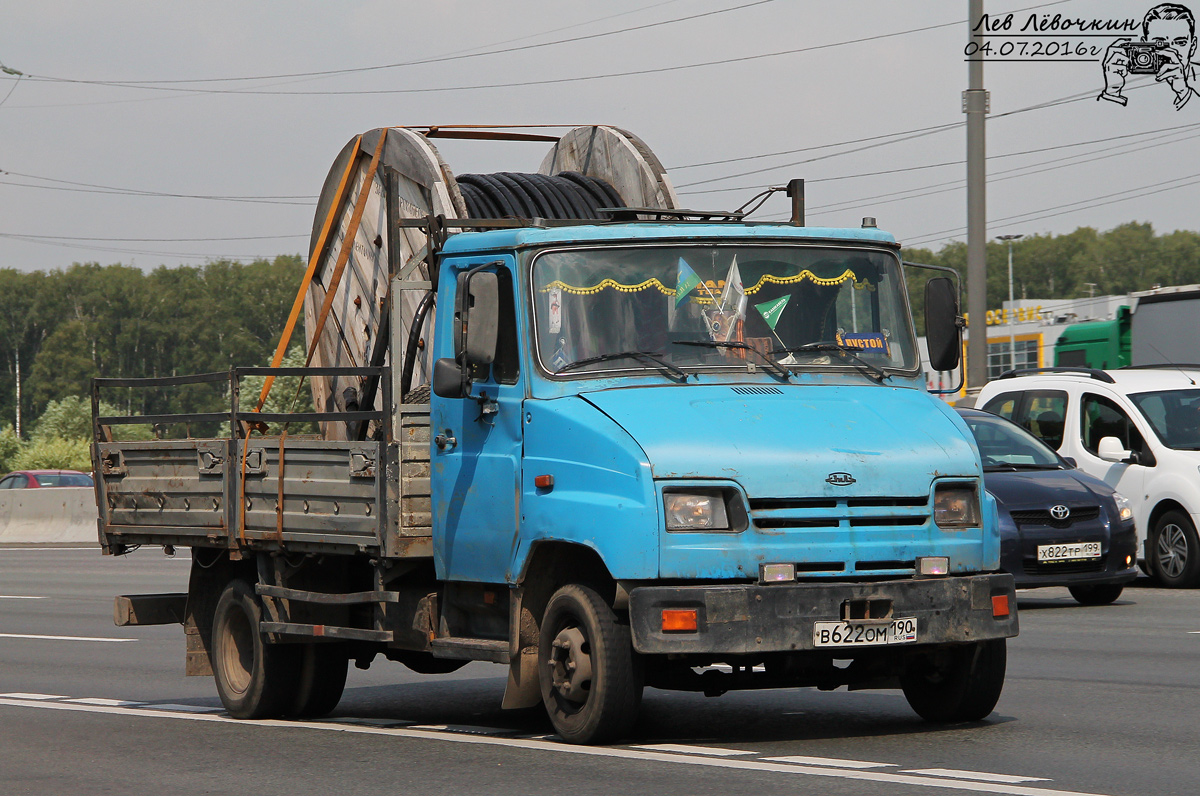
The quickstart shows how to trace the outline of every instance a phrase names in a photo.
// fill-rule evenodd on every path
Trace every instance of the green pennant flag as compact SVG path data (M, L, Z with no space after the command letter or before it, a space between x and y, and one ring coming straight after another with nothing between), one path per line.
M701 283L701 279L691 267L680 257L678 264L676 293L675 296L675 305L678 306L684 301L688 294L693 290Z
M774 331L781 315L790 300L791 295L789 294L778 299L754 305L760 313L772 331Z

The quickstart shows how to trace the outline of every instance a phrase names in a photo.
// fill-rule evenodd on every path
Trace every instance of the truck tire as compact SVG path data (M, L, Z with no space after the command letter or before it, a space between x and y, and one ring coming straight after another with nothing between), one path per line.
M1120 597L1124 588L1124 584L1102 584L1098 585L1078 585L1068 587L1070 593L1080 604L1095 606L1111 604Z
M288 715L298 718L317 718L325 716L334 709L340 700L344 690L348 667L348 657L341 644L311 643L299 646L299 662L295 693Z
M539 633L539 680L543 701L554 728L565 741L578 744L604 743L620 738L631 729L640 707L643 684L640 667L633 651L628 625L620 622L613 611L593 589L573 584L560 588L552 597L546 607Z
M212 661L216 686L223 705L231 716L242 720L282 716L295 698L299 659L297 647L292 645L267 645L259 628L262 617L262 604L250 585L240 578L229 582L220 596L214 612Z
M1002 691L1006 667L1006 639L997 639L950 647L934 653L914 656L901 677L903 692L912 709L925 720L934 723L944 723L981 720L992 712Z
M1200 544L1195 527L1186 513L1176 510L1169 510L1160 517L1152 530L1150 540L1150 564L1158 581L1167 588L1188 588L1200 585Z

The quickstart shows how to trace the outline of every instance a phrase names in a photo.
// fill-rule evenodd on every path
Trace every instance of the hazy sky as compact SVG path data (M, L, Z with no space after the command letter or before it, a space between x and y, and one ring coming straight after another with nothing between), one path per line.
M963 122L960 93L966 86L967 0L811 2L807 0L524 0L425 0L421 2L93 2L0 0L0 63L30 77L0 76L0 268L51 269L86 261L134 263L143 267L306 252L315 196L338 150L356 133L386 125L473 124L614 124L639 134L663 161L686 207L731 210L762 187L806 177L810 224L857 226L869 214L906 244L941 245L965 227L965 129L957 125L929 135L910 132ZM1158 232L1200 228L1200 96L1177 111L1167 86L1131 76L1128 106L1097 100L1104 78L1098 59L1086 62L989 62L984 69L993 111L987 126L989 233L1064 233L1086 224L1103 230L1131 220L1151 222ZM438 147L454 172L535 171L549 145L438 141ZM1033 14L1081 19L1140 19L1151 4L1129 0L986 1L992 15L1018 10L1012 34ZM311 77L269 77L373 67L515 47L518 51ZM1061 36L1002 40L1107 47L1112 37ZM787 200L777 197L755 217L782 217ZM1007 116L1003 114L1074 96L1082 99Z

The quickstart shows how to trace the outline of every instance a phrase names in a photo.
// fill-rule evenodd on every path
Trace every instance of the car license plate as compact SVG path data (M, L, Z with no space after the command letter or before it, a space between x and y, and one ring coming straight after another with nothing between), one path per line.
M1082 542L1077 543L1042 545L1037 546L1037 558L1039 562L1052 562L1096 558L1102 555L1101 542Z
M887 623L857 623L838 621L814 622L814 647L873 646L909 643L917 641L917 622L915 618L896 618Z

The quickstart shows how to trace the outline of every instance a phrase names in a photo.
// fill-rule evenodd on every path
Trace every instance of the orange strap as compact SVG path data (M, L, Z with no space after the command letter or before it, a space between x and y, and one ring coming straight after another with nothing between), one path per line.
M299 316L303 309L304 300L317 267L323 254L335 218L340 208L352 173L356 165L362 139L361 134L355 141L351 154L313 251L294 303L271 363L271 367L275 368L279 367L285 354ZM261 411L266 401L275 379L274 375L267 375L255 411Z

